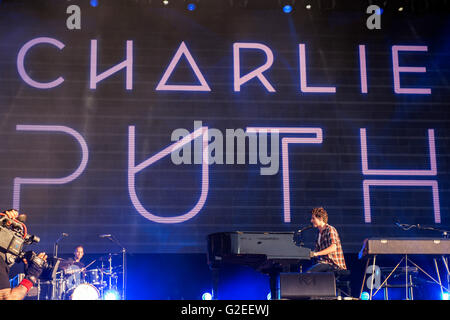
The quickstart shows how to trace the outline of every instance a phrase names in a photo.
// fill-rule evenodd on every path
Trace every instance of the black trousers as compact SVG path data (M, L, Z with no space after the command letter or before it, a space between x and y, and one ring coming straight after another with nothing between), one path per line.
M317 272L332 272L337 270L339 269L335 266L325 263L317 263L309 268L306 272L308 273Z

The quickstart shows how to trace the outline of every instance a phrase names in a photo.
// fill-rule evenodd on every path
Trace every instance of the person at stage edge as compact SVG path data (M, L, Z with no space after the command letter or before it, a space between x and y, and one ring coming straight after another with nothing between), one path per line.
M29 290L36 284L38 279L42 272L42 267L38 266L34 261L30 262L24 261L26 266L25 277L19 284L19 285L13 288L10 288L9 275L9 268L12 266L8 266L3 251L0 254L0 300L23 300L26 296ZM12 219L16 219L19 215L17 211L12 209L7 211L3 212L8 218ZM47 257L46 253L39 253L37 257L42 260L46 261Z
M314 251L311 251L311 257L316 258L317 263L307 270L307 272L331 272L339 270L346 270L346 265L338 232L334 227L328 224L328 216L327 211L322 207L312 209L311 223L313 227L319 230Z

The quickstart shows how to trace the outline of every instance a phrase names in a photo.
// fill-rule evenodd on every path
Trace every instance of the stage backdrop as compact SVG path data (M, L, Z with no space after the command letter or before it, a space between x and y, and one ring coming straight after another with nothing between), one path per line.
M70 236L60 243L62 252L69 252L80 242L88 253L112 251L118 247L98 235L111 233L132 253L205 253L207 234L224 231L293 231L309 222L312 207L324 206L329 214L329 223L339 230L346 253L359 251L363 239L372 236L422 236L440 233L399 230L394 222L444 227L449 225L450 153L450 18L442 11L414 13L387 8L378 16L381 30L368 28L366 6L324 8L307 10L299 6L290 15L282 12L277 1L249 2L247 9L226 1L201 1L195 11L187 11L183 1L172 1L165 7L157 1L95 1L92 7L88 1L13 1L0 2L0 204L3 209L14 207L27 214L29 231L43 239L36 248L49 251L63 232ZM314 232L307 234L307 245L312 245Z

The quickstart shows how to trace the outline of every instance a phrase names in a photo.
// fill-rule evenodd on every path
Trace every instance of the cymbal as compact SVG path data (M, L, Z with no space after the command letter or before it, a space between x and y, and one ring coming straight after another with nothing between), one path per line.
M104 281L101 283L96 283L95 285L96 287L100 287L104 288L107 287L107 283Z
M109 254L101 256L98 258L96 259L99 261L108 261L108 259L112 256L117 256L122 254L120 253L109 253Z
M103 267L105 268L101 268L91 269L94 270L98 270L102 273L105 274L110 274L109 270L110 268L108 267ZM116 266L111 268L111 269L114 272L112 273L116 272L116 270L120 269L121 271L122 267L120 264L120 266Z

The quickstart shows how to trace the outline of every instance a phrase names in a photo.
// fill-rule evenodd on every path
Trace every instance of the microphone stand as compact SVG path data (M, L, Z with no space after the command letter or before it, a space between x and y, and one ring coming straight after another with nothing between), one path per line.
M293 242L294 242L296 246L301 247L305 246L304 245L303 232L313 228L312 225L308 225L308 226L302 228L294 232L293 237ZM300 262L299 267L299 272L302 273L302 265Z
M429 230L439 232L441 233L443 238L445 239L449 239L450 230L446 230L440 229L434 227L421 225L420 224L412 225L407 224L403 224L396 222L395 224L400 228L406 231L407 231L413 228L416 228L420 230Z
M58 260L58 245L61 240L68 235L64 234L64 233L60 235L60 236L56 241L54 244L54 260L56 261L55 264ZM55 300L56 292L56 279L55 280L52 276L52 287L51 300ZM55 273L57 270L55 266L55 268ZM54 276L56 277L56 275ZM58 298L60 298L59 296ZM58 264L59 266L59 263ZM60 296L60 293L59 294Z
M113 235L105 237L107 238L112 242L118 245L122 250L122 300L126 300L126 250L125 248Z
M54 258L57 259L58 257L58 243L66 236L63 234L61 234L59 238L58 238L54 244Z

